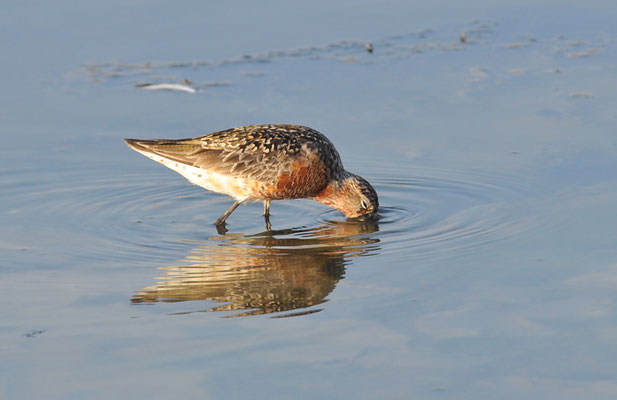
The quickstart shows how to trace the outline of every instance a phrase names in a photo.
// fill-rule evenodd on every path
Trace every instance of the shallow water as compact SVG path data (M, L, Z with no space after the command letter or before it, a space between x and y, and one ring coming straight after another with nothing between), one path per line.
M15 1L0 18L9 35L0 40L12 57L0 65L6 95L0 98L0 211L0 312L0 397L5 398L329 398L616 398L615 366L617 225L617 148L615 138L616 38L613 4L599 2L577 7L548 2L525 8L472 2L439 10L408 2L318 3L292 7L185 3L186 7L110 2L105 5L25 5ZM128 149L121 138L183 138L249 123L297 123L319 129L335 143L347 169L368 179L380 194L379 218L365 222L346 221L340 213L310 200L272 202L272 231L266 230L259 202L238 208L229 219L226 234L219 234L212 223L233 201L191 185L177 174ZM196 91L156 91L137 87L146 83L184 85Z

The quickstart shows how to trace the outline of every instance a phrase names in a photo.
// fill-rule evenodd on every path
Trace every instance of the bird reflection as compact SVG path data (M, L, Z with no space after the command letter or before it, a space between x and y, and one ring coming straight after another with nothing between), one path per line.
M197 312L230 311L245 311L226 316L238 317L303 309L325 303L326 297L344 276L346 265L350 263L352 257L374 255L380 250L379 241L370 234L378 230L377 221L344 221L340 222L329 222L318 228L268 231L253 235L231 234L213 237L194 248L186 258L186 263L158 268L163 276L157 278L158 284L143 289L134 295L131 301L135 303L174 302L209 300L224 303L218 306L202 309ZM281 317L301 315L317 312L322 309L312 309L286 314ZM176 312L181 314L190 312Z

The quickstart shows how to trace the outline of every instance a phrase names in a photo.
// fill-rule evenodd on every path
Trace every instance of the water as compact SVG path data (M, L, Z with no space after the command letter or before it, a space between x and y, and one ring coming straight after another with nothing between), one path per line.
M207 4L161 5L144 2L83 5L7 3L0 19L6 62L0 64L5 95L0 98L0 211L0 313L0 397L5 398L302 398L614 398L617 394L615 316L617 163L614 132L616 37L613 4L598 2L579 7L547 2L521 10L511 5L474 2L435 9L422 4L387 2L244 5ZM128 149L121 138L184 138L248 123L297 123L319 129L335 143L347 169L368 179L379 192L381 208L377 221L348 222L337 211L306 199L272 203L272 231L266 231L260 203L240 207L228 220L228 233L220 235L212 223L233 201L191 185L177 174ZM197 92L147 91L135 86L146 83L187 84Z

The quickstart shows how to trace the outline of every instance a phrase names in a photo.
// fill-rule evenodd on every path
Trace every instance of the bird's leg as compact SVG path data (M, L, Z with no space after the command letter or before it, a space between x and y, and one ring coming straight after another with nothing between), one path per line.
M269 217L270 213L270 204L271 200L269 199L268 199L264 201L264 215L265 217Z
M271 230L270 215L270 211L269 213L270 207L270 203L271 201L272 200L268 199L264 201L264 216L266 225L266 229L269 231Z
M236 201L233 205L218 218L215 223L216 226L224 225L226 220L241 203L241 201Z

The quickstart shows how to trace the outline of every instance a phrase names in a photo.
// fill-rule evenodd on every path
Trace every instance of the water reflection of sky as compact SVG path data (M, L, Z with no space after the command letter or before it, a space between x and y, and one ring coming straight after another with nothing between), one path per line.
M617 198L615 129L615 6L606 1L566 6L559 2L497 4L482 1L437 5L404 2L268 3L157 4L142 1L93 4L10 2L2 6L0 42L6 56L0 66L4 95L0 97L0 227L1 313L0 398L72 398L165 396L227 398L312 398L319 397L404 398L614 398L617 392L615 365L615 212ZM188 137L237 125L265 122L288 122L309 125L326 133L338 147L346 167L375 183L384 209L376 228L352 233L337 213L310 201L273 202L273 236L264 235L259 204L237 209L227 237L219 237L210 222L229 206L231 200L202 191L124 147L122 137ZM138 90L135 85L148 82L181 82L186 78L199 88L195 94ZM219 317L261 313L244 318Z

